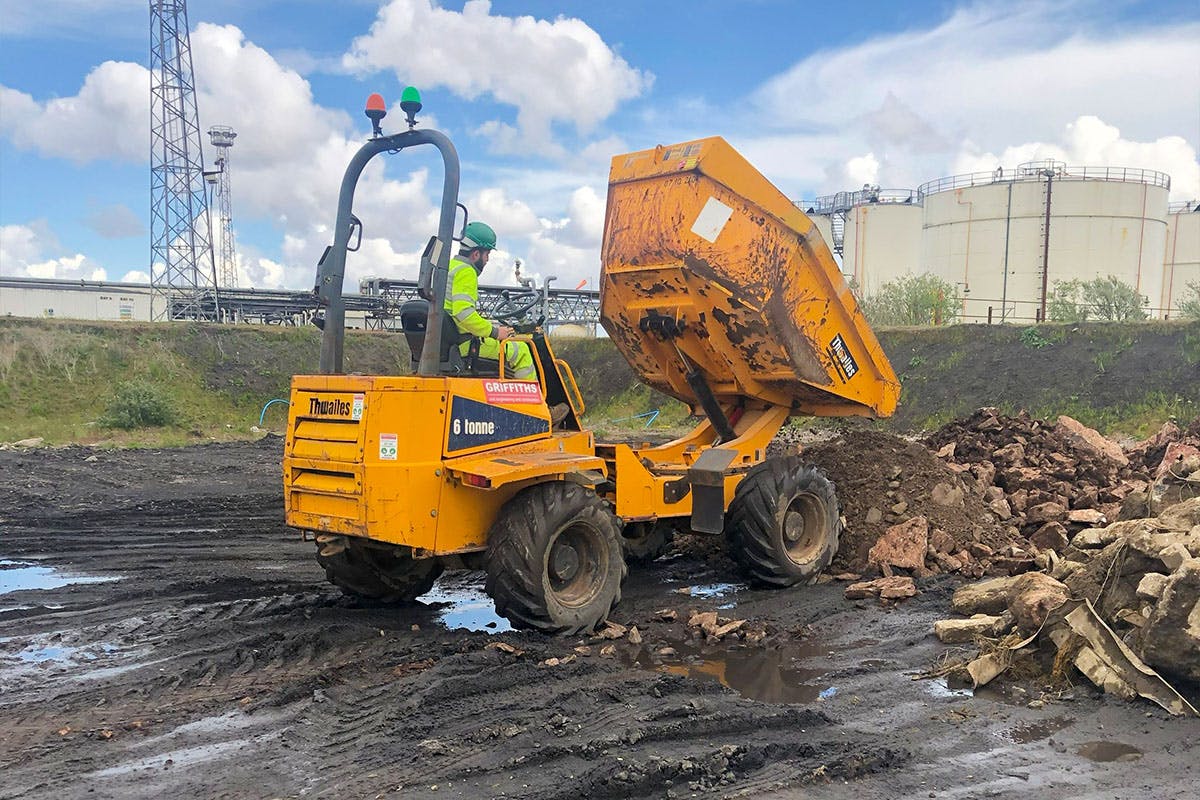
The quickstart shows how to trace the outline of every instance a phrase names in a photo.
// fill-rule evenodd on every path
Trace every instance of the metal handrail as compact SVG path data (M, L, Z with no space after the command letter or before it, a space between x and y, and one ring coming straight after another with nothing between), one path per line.
M966 173L944 177L924 183L917 190L917 196L921 200L930 195L960 188L982 185L1040 180L1049 174L1058 180L1092 180L1129 183L1141 183L1170 190L1171 182L1170 175L1156 170L1125 167L1104 167L1068 166L1060 162L1038 162L1022 164L1017 170L1006 170L999 168L993 171Z

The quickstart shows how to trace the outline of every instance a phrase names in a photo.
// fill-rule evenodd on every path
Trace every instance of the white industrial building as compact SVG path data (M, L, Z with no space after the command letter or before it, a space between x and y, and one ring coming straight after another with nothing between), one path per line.
M1174 317L1190 282L1200 281L1200 217L1194 202L1168 205L1170 177L1158 171L1107 167L1072 167L1056 160L1023 164L1016 169L950 176L921 185L913 196L866 186L862 191L835 194L799 205L818 218L818 227L842 258L842 272L869 296L883 285L904 275L931 273L956 286L963 301L962 318L967 321L1026 322L1043 318L1046 298L1056 282L1114 276L1147 297L1151 317Z
M151 321L151 287L147 284L77 280L41 279L7 276L0 276L0 316L8 316L100 320Z

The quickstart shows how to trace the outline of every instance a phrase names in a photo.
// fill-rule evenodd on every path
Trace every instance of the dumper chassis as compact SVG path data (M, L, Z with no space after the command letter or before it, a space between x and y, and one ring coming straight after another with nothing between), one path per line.
M889 415L896 405L899 383L812 222L719 137L616 156L612 162L601 261L601 322L641 381L690 405L700 422L675 441L656 446L598 442L583 423L584 403L569 365L555 356L538 320L518 322L519 313L537 309L536 299L517 298L506 311L536 360L537 381L515 381L504 375L503 358L491 373L460 353L461 338L444 308L448 260L456 241L459 169L456 151L443 133L415 129L419 100L410 88L402 104L410 129L395 135L381 133L382 100L367 104L376 131L351 162L342 183L333 242L320 261L315 290L324 310L319 373L294 376L284 466L287 523L313 535L327 579L349 594L389 602L409 601L428 591L444 568L482 568L498 612L518 627L568 635L597 628L620 600L628 562L660 555L676 529L723 536L745 576L757 585L780 588L813 582L836 554L842 522L835 487L824 474L795 455L767 459L767 445L791 415ZM351 211L358 177L370 157L430 144L443 156L444 180L439 227L422 254L418 299L401 308L400 317L413 357L413 375L343 375L344 308L342 282L351 241L363 228ZM567 417L553 425L549 406L569 407Z

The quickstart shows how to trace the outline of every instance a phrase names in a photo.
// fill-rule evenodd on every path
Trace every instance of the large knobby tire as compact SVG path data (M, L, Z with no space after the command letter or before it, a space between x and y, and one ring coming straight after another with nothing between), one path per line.
M805 465L796 456L769 460L752 469L738 486L727 520L726 531L730 552L748 578L757 585L774 588L812 583L831 562L838 549L841 524L839 507L833 483L817 468Z
M619 601L626 570L618 521L606 503L590 490L573 483L558 481L531 486L518 493L502 508L489 533L486 567L486 591L495 603L497 612L519 628L534 629L548 633L573 634L596 629Z
M636 522L627 524L622 532L622 540L626 561L635 564L647 564L657 559L668 551L674 538L675 526L664 520L659 520L654 522Z
M442 566L437 559L413 559L404 549L396 547L370 547L351 542L341 552L328 556L322 556L318 545L317 561L325 569L327 580L348 595L388 603L410 601L430 590L442 571Z

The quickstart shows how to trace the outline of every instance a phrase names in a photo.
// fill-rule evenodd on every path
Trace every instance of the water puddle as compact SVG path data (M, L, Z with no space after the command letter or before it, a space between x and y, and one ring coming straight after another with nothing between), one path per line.
M1091 741L1082 744L1076 751L1078 755L1096 762L1124 762L1137 760L1142 756L1142 750L1123 743L1106 741Z
M817 680L827 673L827 669L800 665L805 659L829 654L829 649L802 643L795 647L771 649L707 646L694 643L681 642L672 644L673 653L665 655L646 647L624 653L622 659L626 665L685 677L699 681L717 682L752 700L780 704L804 704L833 698L837 689Z
M721 598L747 588L745 583L714 583L712 584L702 584L689 586L679 592L698 598ZM731 603L720 608L731 608L737 604Z
M493 601L482 589L483 573L462 573L441 576L430 591L416 599L431 608L435 613L437 620L447 628L498 633L513 630L508 620L497 615Z
M119 577L110 577L67 575L52 567L43 566L35 563L0 559L0 595L17 591L54 589L73 584L91 584L118 581Z
M12 653L9 658L25 664L41 664L49 662L57 662L73 664L97 661L116 652L120 649L114 644L103 642L81 646L73 646L59 643L46 645L44 637L41 643L31 643L19 650ZM0 639L0 644L11 644L15 637Z
M1005 739L1015 744L1026 744L1048 738L1054 733L1072 724L1076 720L1064 716L1060 716L1036 722L1019 724L1003 732L1001 736Z
M946 678L937 678L937 679L921 681L922 685L926 692L935 697L940 698L952 698L956 699L973 697L974 693L971 687L954 685L952 686Z

